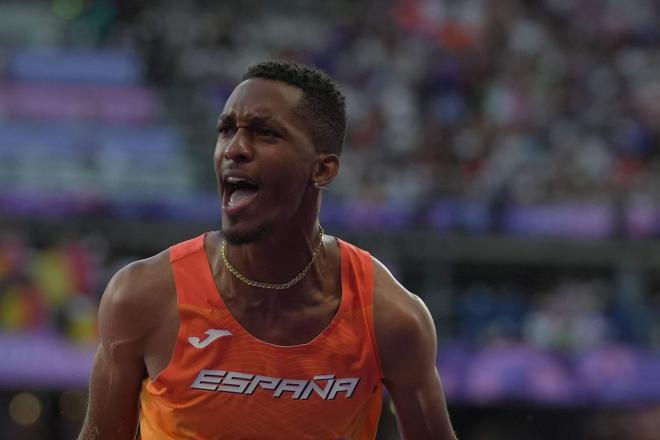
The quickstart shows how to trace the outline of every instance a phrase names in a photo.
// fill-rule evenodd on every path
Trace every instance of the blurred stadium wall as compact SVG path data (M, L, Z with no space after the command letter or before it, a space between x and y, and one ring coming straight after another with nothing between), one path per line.
M107 280L120 266L219 225L211 159L217 113L245 67L268 57L313 63L336 77L348 97L349 131L340 177L327 192L322 216L325 229L365 247L391 267L404 285L428 302L439 332L439 366L455 427L461 440L538 439L660 439L660 180L660 3L650 0L571 1L567 0L514 0L254 1L5 0L0 3L0 439L74 439L84 416L87 379L95 347L96 309ZM390 409L386 407L378 439L398 439Z

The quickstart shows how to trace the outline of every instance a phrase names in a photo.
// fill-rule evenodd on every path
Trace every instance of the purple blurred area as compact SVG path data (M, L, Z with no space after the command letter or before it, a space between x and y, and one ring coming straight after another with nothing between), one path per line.
M660 372L660 358L649 350L637 350L624 346L607 346L569 355L565 353L538 349L525 345L482 348L467 347L462 343L448 343L444 348L438 363L444 389L450 401L480 405L510 402L534 402L538 405L579 407L583 406L604 407L632 407L657 402L660 384L657 378Z
M445 342L438 364L446 397L454 404L485 405L505 404L509 402L527 402L543 406L582 407L635 407L641 404L657 402L660 395L660 358L651 351L635 349L625 346L608 346L569 355L565 353L534 348L524 344L496 347L474 347L461 342ZM10 334L0 336L0 345L3 349L3 361L0 365L0 386L54 389L86 387L96 347L73 344L52 335Z

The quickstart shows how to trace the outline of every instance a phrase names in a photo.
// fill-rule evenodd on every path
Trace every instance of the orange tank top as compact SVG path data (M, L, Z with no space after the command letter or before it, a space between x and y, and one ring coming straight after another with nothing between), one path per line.
M142 440L185 439L209 440L214 439L324 439L374 439L381 410L382 392L382 372L376 347L372 311L374 275L372 260L368 253L340 240L342 298L337 313L329 325L310 343L292 346L278 346L261 341L246 331L229 312L216 288L204 248L204 235L170 247L170 260L175 280L180 324L176 343L170 363L155 380L144 379L140 394L140 435Z

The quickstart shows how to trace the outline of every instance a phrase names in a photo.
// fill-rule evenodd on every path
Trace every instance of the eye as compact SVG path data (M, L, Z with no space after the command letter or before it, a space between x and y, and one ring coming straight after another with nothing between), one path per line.
M234 126L226 125L221 125L219 126L218 126L217 130L220 135L225 136L231 134L236 131Z
M266 127L255 127L254 131L256 135L260 136L269 137L278 137L278 133L275 131Z

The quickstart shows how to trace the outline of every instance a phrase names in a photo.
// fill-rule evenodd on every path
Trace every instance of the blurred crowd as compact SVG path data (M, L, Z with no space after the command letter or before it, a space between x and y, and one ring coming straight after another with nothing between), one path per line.
M553 282L541 284L513 277L503 284L479 282L483 275L476 269L469 284L454 287L450 310L431 310L447 317L437 324L448 331L439 335L443 341L461 341L480 347L522 344L546 350L573 353L615 344L660 350L660 292L646 292L635 288L635 282L616 283L607 277L581 277L559 274ZM45 246L36 246L27 239L5 230L0 236L0 333L22 333L59 335L74 342L94 342L96 338L96 314L100 297L111 275L120 267L137 257L109 253L109 247L102 237L93 235L80 239L63 239ZM425 296L435 292L418 292Z
M660 82L656 73L660 67L659 3L647 0L580 1L550 0L496 2L487 0L452 1L414 0L315 3L302 1L269 2L159 2L126 20L125 34L145 52L151 79L164 84L186 84L193 93L209 99L207 109L212 119L247 65L266 58L286 58L313 63L327 70L339 81L348 98L349 130L340 179L331 191L339 197L380 201L397 205L424 204L441 197L471 199L497 204L530 204L563 201L588 201L614 205L654 203L659 200ZM194 131L210 131L210 127L201 118Z
M660 288L655 282L640 282L645 275L614 270L600 275L585 274L548 267L553 273L537 281L532 267L516 269L517 275L505 276L503 282L490 281L490 269L471 267L469 281L458 279L450 286L451 294L444 296L433 287L439 279L427 280L429 289L416 292L427 300L431 313L435 316L439 339L438 364L447 398L453 403L478 404L518 401L565 406L584 404L619 405L657 399L660 386L654 379L660 371ZM40 380L43 385L65 383L83 386L97 341L97 312L103 289L114 272L137 257L111 249L101 236L91 235L82 238L64 237L54 242L34 244L34 240L6 230L0 236L0 344L10 356L5 360L4 370L0 370L0 382ZM48 359L52 364L48 375L38 376L29 359ZM397 269L403 274L415 269L404 265Z
M522 284L513 280L505 286L496 286L479 283L457 292L454 311L456 336L479 345L487 345L523 342L539 348L567 352L578 352L615 344L631 345L656 349L660 348L660 295L656 293L651 294L629 295L617 289L613 282L605 278L583 278L560 276L555 283L543 287L532 284Z
M89 0L9 2L0 18L0 209L12 212L15 204L6 192L15 186L22 200L32 199L42 214L55 208L42 198L45 191L68 191L66 209L108 215L149 215L183 220L188 214L200 221L215 210L215 183L210 162L216 118L227 97L248 65L265 59L284 58L318 65L337 79L348 98L349 131L340 174L327 193L326 205L338 209L337 218L368 210L374 228L394 223L403 228L417 227L457 231L615 236L619 235L650 236L660 234L660 157L660 82L656 74L660 66L660 6L651 0L580 1L548 0L495 2L488 0L449 1L415 0L309 2L304 0L206 2ZM358 218L355 228L366 227ZM22 32L27 25L36 32Z
M108 281L103 268L103 255L96 239L84 240L63 240L59 243L40 248L35 247L28 241L9 231L1 231L0 236L0 333L19 335L24 334L33 334L47 336L60 336L77 343L92 343L96 341L96 318L99 299L104 286L100 284Z

